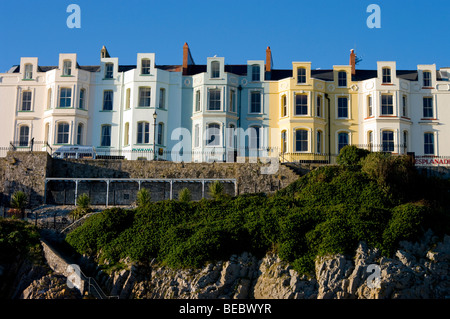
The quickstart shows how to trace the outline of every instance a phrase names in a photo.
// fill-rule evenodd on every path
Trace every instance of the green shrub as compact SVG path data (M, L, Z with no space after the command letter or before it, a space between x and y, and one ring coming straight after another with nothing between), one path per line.
M346 145L341 149L339 154L337 158L337 163L340 165L356 168L360 165L361 160L365 158L370 152L368 150L362 149L359 148L353 145Z
M224 194L224 187L222 183L220 181L216 180L214 182L210 184L209 189L209 194L213 199L218 200L222 198Z
M17 209L19 210L22 215L22 219L24 216L25 208L27 207L28 203L28 196L22 191L17 191L12 195L10 204L12 208Z
M151 197L150 193L147 189L143 188L139 190L137 194L137 200L136 202L138 207L145 207L151 204Z
M183 202L190 202L191 200L191 193L189 189L187 188L183 188L179 193L179 200Z

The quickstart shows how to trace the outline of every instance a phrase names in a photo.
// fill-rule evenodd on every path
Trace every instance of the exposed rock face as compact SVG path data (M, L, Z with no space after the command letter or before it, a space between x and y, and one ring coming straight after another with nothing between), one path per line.
M117 295L121 298L206 298L226 298L243 299L247 298L266 299L339 299L344 298L355 299L426 298L443 298L450 297L450 236L447 236L431 250L428 249L435 239L429 231L421 243L402 242L400 248L392 258L381 257L379 251L367 247L364 243L360 244L354 256L333 255L317 258L315 265L315 279L301 276L287 263L280 260L276 254L270 253L260 260L250 254L234 255L228 261L213 263L201 269L174 270L154 263L147 265L130 264L130 268L113 273L110 277L105 276L101 282L110 289L112 295ZM371 281L377 274L369 265L379 270L378 282Z
M67 281L66 277L59 275L51 274L53 275L46 275L39 279L32 282L30 286L25 289L22 294L21 299L80 299L81 297L79 290L75 289L69 289L66 283Z

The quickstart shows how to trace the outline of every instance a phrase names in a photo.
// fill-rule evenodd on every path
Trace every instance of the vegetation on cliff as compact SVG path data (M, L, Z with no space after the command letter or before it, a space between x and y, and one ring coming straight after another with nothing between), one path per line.
M197 202L169 200L142 205L133 210L114 208L106 210L89 218L82 226L67 235L66 241L80 253L97 256L99 262L117 263L120 259L128 257L133 260L145 262L153 259L172 267L199 267L210 261L228 258L231 254L246 251L262 256L269 250L276 250L281 258L292 263L298 272L307 273L312 270L315 256L331 253L353 253L360 241L366 241L369 246L381 249L384 255L390 256L401 240L415 240L430 228L440 235L449 232L449 181L429 178L419 175L408 157L365 152L353 147L345 147L339 157L339 165L321 167L300 178L294 183L270 196L263 194L241 195L233 198L218 194L211 200L204 199Z

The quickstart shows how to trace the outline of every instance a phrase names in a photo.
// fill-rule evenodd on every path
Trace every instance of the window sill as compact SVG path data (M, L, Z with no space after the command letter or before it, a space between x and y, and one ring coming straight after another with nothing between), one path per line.
M135 107L135 109L150 109L153 107L149 106L139 106Z
M144 77L148 76L152 76L152 74L140 74L140 76L144 76Z
M117 112L113 110L101 110L98 112L103 112L108 113Z
M33 110L18 110L18 112L28 113L33 112L35 111Z
M96 149L111 149L114 147L110 146L97 146Z
M74 77L74 75L61 75L61 77Z
M54 109L74 109L74 107L57 107Z
M380 85L389 86L393 86L396 84L390 83L383 83Z
M424 121L437 121L437 118L422 118L419 120Z
M104 78L101 80L116 80L116 78Z
M27 79L23 78L22 81L35 81L35 79Z
M379 115L380 118L396 118L399 116L393 115Z
M435 89L435 87L422 87L422 89Z

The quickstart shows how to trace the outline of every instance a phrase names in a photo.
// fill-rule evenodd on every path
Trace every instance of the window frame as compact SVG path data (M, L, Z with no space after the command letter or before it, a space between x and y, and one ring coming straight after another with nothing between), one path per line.
M392 71L390 67L383 67L382 70L382 84L392 84ZM388 74L385 73L388 72Z
M423 87L425 88L432 87L432 72L430 71L424 71L422 72L423 82Z
M139 121L137 122L136 139L136 144L149 144L150 142L150 122L146 121Z
M342 88L343 87L347 87L348 81L348 76L346 71L339 71L338 74L338 87Z
M33 93L31 90L25 90L21 92L21 100L20 109L18 110L25 112L32 111L32 107Z
M79 92L79 99L78 108L81 109L85 110L87 109L85 104L86 98L86 90L85 88L81 88Z
M103 96L102 111L113 111L114 105L114 91L112 90L104 90L103 92ZM107 98L109 97L110 99Z
M24 80L32 80L33 78L33 64L29 63L26 63L24 66ZM31 70L27 70L28 67L28 69L30 68Z
M216 88L209 88L208 91L208 98L207 111L221 111L222 109L222 89ZM219 99L212 99L213 95L212 93L214 93L214 95L218 94ZM211 108L212 102L214 102L214 106L216 104L218 104L218 108Z
M157 140L156 144L162 146L164 145L164 124L163 122L159 122L157 125Z
M432 96L424 96L423 99L423 118L427 119L431 119L434 118L434 104L433 106L434 100ZM429 105L425 102L430 100ZM428 113L432 113L431 114L429 117Z
M383 116L394 116L394 98L393 94L383 94L385 93L381 94L381 106L380 115ZM385 98L389 98L390 100L391 101L387 100L386 102ZM392 111L390 112L385 112L387 111Z
M337 119L349 119L350 110L349 109L349 97L347 96L337 96ZM344 109L340 101L342 101L344 100L346 101ZM346 115L344 116L341 115L342 110L345 110Z
M112 139L112 125L108 124L105 124L101 125L100 144L101 147L111 147ZM109 135L106 135L105 133L105 129L109 129ZM109 143L104 143L105 139L105 138L109 138L106 141Z
M296 128L294 131L294 138L295 152L298 153L307 153L309 150L309 130L305 128ZM299 139L298 136L301 131L305 135L306 139ZM303 147L305 147L304 151Z
M298 67L297 70L297 84L305 84L307 83L306 68L304 67Z
M424 132L424 155L435 155L435 134L432 132ZM431 137L431 142L429 141L427 141L427 136ZM427 148L431 147L432 152Z
M69 144L70 140L70 123L63 121L59 122L58 122L56 126L56 144L65 145L65 144ZM67 127L67 131L65 130L61 130L61 128L62 126ZM62 140L61 138L62 136Z
M77 128L77 137L76 144L79 145L83 145L83 138L84 124L82 123L78 123ZM80 133L80 129L81 127L81 131Z
M159 93L159 103L158 107L161 109L165 109L166 101L166 89L164 88L160 88Z
M339 154L342 148L348 145L350 145L350 133L346 131L341 131L337 132L337 144L336 142L337 149L337 153ZM345 136L346 138L346 142L344 146L341 142L341 136Z
M386 152L393 153L395 150L395 135L394 131L386 129L381 131L381 142L382 152ZM393 137L390 139L385 139L385 138L389 133L389 137Z
M141 60L141 71L140 75L151 75L151 60L148 58L144 58L142 59ZM148 61L148 66L147 64ZM145 65L144 63L145 61Z
M205 133L206 140L206 147L220 147L222 144L221 129L222 125L220 123L216 122L211 122L206 124L206 135ZM218 134L219 135L215 135L212 133L210 133L217 128ZM212 126L215 126L212 131L211 128ZM215 136L214 140L212 140L212 136ZM210 144L213 142L214 141L214 144ZM218 139L215 137L218 136Z
M309 107L308 94L306 93L295 93L295 101L294 112L294 116L308 116L309 114ZM299 98L301 97L305 99L306 100L300 102L307 102L305 103L299 103ZM305 110L306 111L303 115L303 112L298 112L299 110L301 111Z
M216 79L220 78L220 62L218 61L211 61L210 67L211 65L211 71L210 78L212 79Z
M19 126L19 147L27 147L29 146L30 138L30 133L31 129L29 125L25 124L23 124ZM23 134L22 129L23 129L25 128L27 129L26 134Z
M109 63L105 63L104 78L105 79L113 79L114 73L114 63L108 62Z
M68 87L61 87L59 90L59 95L58 108L71 108L72 106L72 88ZM64 104L60 102L65 101L64 106L61 104ZM63 91L64 92L66 93L64 97L63 95ZM67 100L69 105L67 107ZM67 94L68 91L71 94Z
M70 60L64 60L63 63L63 70L62 75L65 76L72 76L72 61Z
M261 80L261 68L259 64L254 64L252 65L251 66L251 72L252 70L251 77L251 81L254 82L260 82Z
M151 87L143 86L141 87L139 87L139 93L138 100L139 98L138 104L138 108L150 108L151 106L151 97L152 91ZM148 94L143 94L146 93Z
M261 114L262 112L262 92L259 90L251 90L250 93L250 98L249 113L256 114ZM252 99L255 97L259 97L258 98L257 100Z

